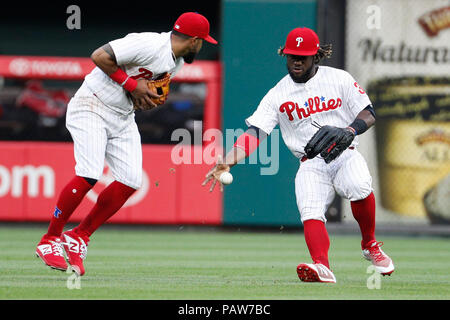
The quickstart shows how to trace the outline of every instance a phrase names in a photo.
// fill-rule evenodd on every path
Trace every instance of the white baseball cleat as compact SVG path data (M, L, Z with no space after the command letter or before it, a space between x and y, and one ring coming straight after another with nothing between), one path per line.
M383 242L378 242L374 240L369 243L366 248L362 249L362 254L365 259L372 262L374 266L376 271L383 275L390 275L394 270L394 265L392 259L379 248L383 245Z
M310 264L302 263L297 266L297 273L300 280L306 282L317 282L332 283L336 283L336 279L332 271L324 265L319 263Z

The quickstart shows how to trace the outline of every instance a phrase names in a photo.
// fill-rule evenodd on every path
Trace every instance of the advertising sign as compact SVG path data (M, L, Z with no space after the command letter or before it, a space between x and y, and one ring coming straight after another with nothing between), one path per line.
M367 91L373 103L377 116L374 139L365 142L376 145L373 157L377 165L371 168L377 179L377 193L382 206L380 220L391 220L397 217L402 217L404 221L441 222L450 222L449 182L450 166L450 42L450 7L447 1L434 0L426 1L415 0L379 1L352 1L348 1L346 63L347 69Z

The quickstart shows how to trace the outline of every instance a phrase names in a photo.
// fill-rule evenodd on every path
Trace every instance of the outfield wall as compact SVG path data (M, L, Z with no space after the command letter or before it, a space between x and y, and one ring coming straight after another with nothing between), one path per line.
M173 164L171 158L172 146L143 145L143 185L108 222L119 223L182 224L200 224L217 225L222 223L222 195L218 189L209 194L200 184L209 168L207 164ZM19 142L0 142L0 221L49 221L54 210L58 195L67 182L74 176L73 144L69 143ZM94 205L98 195L114 179L107 165L102 177L86 197L72 216L70 221L80 221ZM192 153L201 152L203 148L193 146Z
M265 94L286 74L286 60L277 55L277 49L284 45L288 32L296 27L303 26L315 29L317 10L315 0L292 1L284 0L253 1L249 0L224 0L222 10L223 19L222 44L224 72L223 128L247 128L244 120L252 114ZM263 142L260 148L269 150L268 154L273 155L279 151L279 158L265 164L239 164L232 169L235 180L232 185L225 190L224 201L224 224L252 225L301 226L294 191L294 179L300 163L284 145L280 134ZM272 167L271 174L265 176L260 170L265 167ZM272 135L276 134L277 128Z

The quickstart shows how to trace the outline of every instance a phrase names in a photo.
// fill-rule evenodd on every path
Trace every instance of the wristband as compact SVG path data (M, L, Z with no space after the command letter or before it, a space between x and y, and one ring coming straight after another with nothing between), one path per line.
M352 127L348 126L348 127L345 128L349 130L356 136L357 134L356 130Z
M363 133L368 129L368 125L367 124L364 120L357 118L354 122L347 127L348 128L353 129L355 135L358 135Z
M120 68L118 68L115 72L108 76L110 77L110 78L121 86L126 90L131 92L134 91L137 85L137 81L129 76Z
M245 133L238 137L238 138L233 147L237 147L244 150L246 154L246 156L248 156L259 146L260 140L256 137L247 133Z

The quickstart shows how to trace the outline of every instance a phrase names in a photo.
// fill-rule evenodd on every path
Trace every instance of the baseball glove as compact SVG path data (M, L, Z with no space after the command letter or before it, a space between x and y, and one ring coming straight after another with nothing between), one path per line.
M158 98L151 98L152 101L157 105L161 105L165 103L168 97L170 89L170 85L171 77L170 73L166 72L154 80L151 80L147 81L147 85L150 90L161 96ZM133 97L132 95L131 97L134 104L134 108L135 110L142 109L137 106L136 102Z
M311 159L320 154L327 164L334 160L339 156L349 147L353 140L355 136L354 132L350 129L346 128L340 128L326 125L320 128L313 136L307 144L304 150L308 159Z
M147 85L148 85L149 89L160 96L160 98L153 98L151 99L155 104L160 105L164 104L166 101L168 97L170 89L170 82L171 80L170 73L166 73L158 77L157 79L148 81Z

